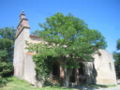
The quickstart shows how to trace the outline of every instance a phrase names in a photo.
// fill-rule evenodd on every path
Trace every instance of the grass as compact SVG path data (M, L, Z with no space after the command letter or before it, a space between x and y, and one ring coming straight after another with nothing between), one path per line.
M0 90L75 90L77 89L67 88L56 86L47 86L42 88L38 88L34 86L30 85L30 84L23 80L21 80L15 77L10 77L12 78L8 78L8 82L4 87L0 87ZM84 85L80 85L80 87L83 87L83 89L80 90L84 90L84 88L87 88L89 89L90 88L96 89L99 88L107 88L114 87L117 85L92 85L82 84Z
M55 86L51 86L53 87L49 86L41 88L37 88L31 85L25 81L24 80L20 80L15 77L10 77L12 78L8 78L8 82L7 85L3 86L5 87L0 87L0 90L74 90L76 89L67 88Z

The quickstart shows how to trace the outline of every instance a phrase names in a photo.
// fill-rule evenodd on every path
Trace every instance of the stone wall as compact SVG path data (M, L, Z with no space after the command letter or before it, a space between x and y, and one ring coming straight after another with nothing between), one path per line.
M108 84L116 84L116 77L114 65L113 60L112 54L109 53L105 50L99 50L99 52L93 55L94 59L94 64L96 71L96 75L97 73L96 78L96 84L105 84L103 85Z
M14 48L14 58L13 62L14 66L14 75L22 79L24 75L24 67L25 53L25 49L24 51L25 45L25 31L22 31L20 35L16 38ZM27 29L27 31L28 31L28 30Z
M19 78L22 79L23 79L31 83L31 84L35 84L36 83L35 74L36 74L35 71L35 67L34 63L32 59L32 56L26 53L28 52L26 48L26 41L29 41L29 29L24 29L16 39L15 41L14 50L14 58L13 62L14 66L14 75Z

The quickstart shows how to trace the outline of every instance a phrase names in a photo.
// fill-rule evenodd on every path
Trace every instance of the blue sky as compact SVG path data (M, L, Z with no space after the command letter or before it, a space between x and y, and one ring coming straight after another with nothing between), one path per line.
M8 26L11 27L15 27L15 29L17 25L19 20L19 15L22 10L24 10L28 19L29 19L29 23L31 27L31 32L37 29L40 29L38 23L42 23L44 22L46 17L51 16L55 13L57 12L61 12L65 14L72 13L73 15L82 19L86 22L91 29L95 29L101 32L104 36L106 40L108 45L107 50L110 52L112 52L116 50L116 42L120 37L120 0L0 0L0 28Z

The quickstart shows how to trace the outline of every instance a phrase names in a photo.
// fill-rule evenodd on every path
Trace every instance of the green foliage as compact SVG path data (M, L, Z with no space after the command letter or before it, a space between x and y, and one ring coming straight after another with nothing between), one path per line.
M12 63L13 55L13 49L14 39L15 33L15 29L11 28L1 28L0 31L0 85L5 83L6 81L5 77L11 76L13 72L13 67Z
M116 75L119 80L120 78L120 53L116 52L114 52L113 56L114 54L115 64Z
M33 58L36 64L36 70L38 74L36 75L42 75L42 72L40 71L44 71L45 74L49 68L47 64L45 63L47 59L49 62L49 57L55 58L56 59L52 59L51 62L52 64L55 60L58 62L65 68L71 68L71 69L80 67L79 66L79 61L93 61L93 59L91 55L97 50L101 48L103 48L102 49L106 47L106 42L105 44L104 38L101 34L101 33L95 30L93 30L89 29L86 23L82 20L69 14L69 15L66 16L61 13L56 13L55 15L48 18L47 18L45 23L41 24L40 25L43 30L41 30L39 34L41 38L43 38L45 41L43 43L39 44L29 44L29 50L36 53Z
M120 38L117 42L117 48L116 46L117 50L117 51L113 53L113 54L115 61L115 65L117 77L118 78L120 79L120 51L119 53L120 49Z
M5 86L7 81L4 77L3 79L0 75L0 87L4 86L4 84Z
M117 50L118 51L114 52L115 63L116 65L120 65L120 51L119 53L120 47L120 38L117 42L117 48L116 46Z
M1 63L0 64L0 75L1 77L5 77L10 76L13 71L11 70L13 70L12 63L13 62L3 62Z
M5 38L1 38L0 41L0 60L4 60L8 61L12 60L13 56L13 44L14 44L13 40L12 40Z
M68 55L68 54L74 57L79 57L83 59L84 60L90 60L91 54L96 50L100 48L104 48L106 47L105 43L104 38L101 34L101 33L95 30L90 30L86 24L85 25L84 21L71 15L65 16L62 14L60 12L49 18L47 18L45 23L40 25L43 29L43 31L41 31L40 36L41 37L46 41L50 43L48 44L54 43L55 45L59 45L57 49L58 50L58 54L61 54L65 56L65 54ZM65 44L67 48L62 47L64 46Z
M45 63L45 58L41 56L37 55L36 54L33 58L36 63L37 66L40 66L38 67L36 67L36 72L38 73L36 73L38 81L39 80L44 80L45 78L46 77L47 77L48 68L46 67L47 65L46 61ZM39 61L39 62L38 63L38 61Z
M40 45L36 44L31 44L27 43L29 47L28 48L31 52L37 49L38 49L38 52L43 54L36 54L33 56L33 60L34 60L37 67L36 66L36 71L37 75L36 75L38 80L44 80L45 82L46 78L46 76L47 78L51 70L51 67L50 67L52 63L51 63L54 58L53 57L49 57L53 55L54 55L55 57L55 53L53 49L55 48L51 49L53 48L48 48L47 45L38 44Z
M117 49L120 50L120 38L117 42Z
M115 65L120 65L120 53L118 52L114 52L114 55L113 53L115 61Z
M15 29L7 27L5 28L0 28L0 51L3 51L5 53L6 51L6 55L5 60L11 60L12 62L13 54L14 46L13 48L14 44L15 34Z
M6 27L4 28L0 28L0 38L6 38L12 40L16 39L15 38L15 29L13 28Z
M1 62L0 65L0 87L6 85L6 84L8 80L5 78L11 76L13 72L13 67L11 62Z

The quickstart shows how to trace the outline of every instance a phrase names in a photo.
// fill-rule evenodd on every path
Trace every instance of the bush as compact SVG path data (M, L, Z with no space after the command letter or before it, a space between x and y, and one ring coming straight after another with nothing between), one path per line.
M6 77L8 77L12 75L13 73L13 66L11 62L1 62L0 65L0 86L6 85L7 80Z
M13 51L14 47L13 44L14 46L15 33L15 29L6 27L7 28L0 28L0 85L4 85L5 84L7 80L6 77L8 77L12 75L13 73L13 67L12 63L13 57Z
M11 62L1 62L0 65L0 76L3 77L7 77L12 75L13 73L13 66Z
M5 84L6 86L7 79L3 78L0 76L0 87L4 86Z

